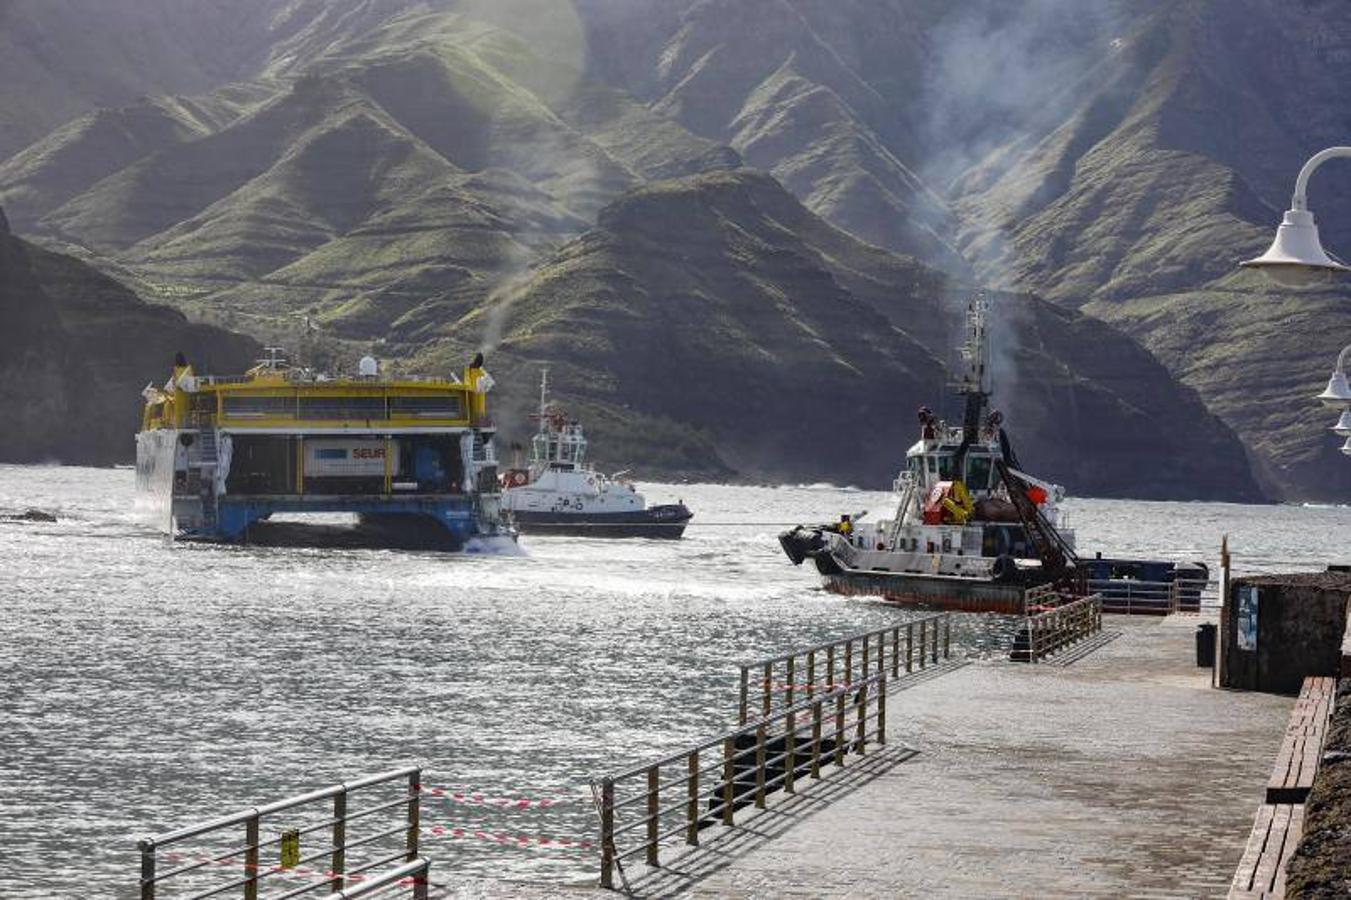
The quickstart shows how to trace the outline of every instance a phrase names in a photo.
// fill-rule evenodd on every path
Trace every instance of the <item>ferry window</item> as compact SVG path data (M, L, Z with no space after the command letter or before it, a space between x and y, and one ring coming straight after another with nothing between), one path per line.
M452 395L445 396L398 396L390 398L390 411L393 416L458 419L462 417L460 397Z
M362 420L387 418L384 397L349 397L301 397L299 403L299 418L313 420Z
M966 482L968 487L972 489L988 489L992 467L991 458L983 456L968 457L967 463Z
M953 460L951 456L945 455L938 458L938 469L940 480L951 480L953 477Z
M932 475L937 473L937 463L935 457L927 457L927 466L929 474Z
M236 396L226 395L223 400L223 408L225 416L250 417L291 416L294 411L294 398L282 396Z

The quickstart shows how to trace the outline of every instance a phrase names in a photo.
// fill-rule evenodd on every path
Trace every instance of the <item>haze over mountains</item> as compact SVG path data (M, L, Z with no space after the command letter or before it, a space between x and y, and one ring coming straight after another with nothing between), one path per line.
M997 288L1003 377L998 398L1028 464L1082 493L1248 499L1256 496L1351 497L1351 478L1309 397L1318 391L1349 327L1344 289L1282 295L1233 265L1267 243L1304 157L1346 137L1349 115L1334 93L1351 70L1351 11L1334 2L989 0L463 0L237 0L228 7L200 0L0 1L0 201L18 235L94 264L150 300L260 338L294 344L305 320L350 357L368 348L401 365L450 367L485 346L503 374L498 418L525 407L540 364L554 365L560 395L587 415L601 460L649 474L886 482L913 436L913 408L939 399L967 287ZM1351 246L1350 183L1328 168L1311 195L1328 247Z

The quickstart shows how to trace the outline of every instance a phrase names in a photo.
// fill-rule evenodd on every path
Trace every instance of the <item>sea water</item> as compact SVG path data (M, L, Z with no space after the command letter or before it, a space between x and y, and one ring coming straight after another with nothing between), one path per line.
M407 762L424 765L424 783L450 789L558 801L524 810L460 805L429 796L423 806L424 848L440 882L458 873L573 882L595 876L592 851L432 836L430 826L594 841L588 780L718 733L736 720L737 663L905 619L913 614L870 599L837 597L820 590L811 568L791 566L775 539L785 525L832 520L841 512L889 515L895 503L888 495L824 486L770 488L703 485L640 485L650 502L686 502L696 519L681 541L522 537L520 556L209 546L170 542L143 524L136 511L130 470L0 466L0 511L37 507L57 514L57 523L0 522L0 897L135 896L138 838ZM1067 503L1081 551L1205 560L1214 568L1222 535L1228 533L1242 571L1298 568L1351 558L1342 546L1351 511L1341 508L1080 500Z

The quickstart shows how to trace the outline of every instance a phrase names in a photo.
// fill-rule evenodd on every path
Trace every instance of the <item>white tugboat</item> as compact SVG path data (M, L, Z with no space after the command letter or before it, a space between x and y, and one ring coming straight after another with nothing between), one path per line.
M580 424L569 420L558 407L548 402L547 369L542 373L539 412L531 417L538 422L538 430L532 439L528 466L506 469L502 476L502 506L520 531L527 533L564 534L601 537L639 537L679 539L693 514L683 503L647 507L645 499L631 484L596 471L586 460L587 441Z
M1063 512L1064 488L1023 472L1002 426L1002 413L988 409L991 392L987 301L981 296L968 305L959 391L965 403L961 427L951 427L923 407L919 413L920 438L906 453L906 466L894 482L900 503L893 519L864 523L861 516L845 515L830 525L801 526L780 535L780 544L794 565L811 558L829 590L845 594L874 594L893 601L972 611L1023 613L1030 588L1054 583L1073 591L1123 577L1169 580L1184 572L1190 578L1206 575L1204 565L1176 566L1172 562L1077 558L1073 531L1067 528Z

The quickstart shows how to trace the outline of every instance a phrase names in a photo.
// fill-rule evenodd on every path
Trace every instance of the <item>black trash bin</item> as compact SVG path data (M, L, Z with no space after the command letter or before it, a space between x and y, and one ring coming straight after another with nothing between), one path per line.
M1196 634L1196 659L1198 667L1210 668L1214 666L1216 655L1217 625L1213 623L1203 623L1198 626Z

